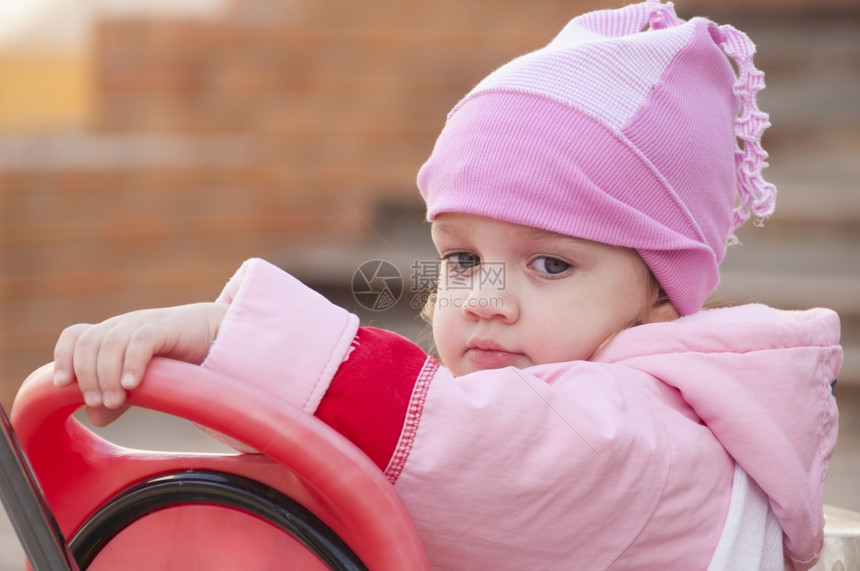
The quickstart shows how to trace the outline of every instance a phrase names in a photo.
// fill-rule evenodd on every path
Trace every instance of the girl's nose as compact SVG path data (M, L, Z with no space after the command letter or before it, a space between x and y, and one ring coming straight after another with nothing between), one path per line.
M505 274L503 265L494 266L490 264L482 264L480 271L473 275L473 281L470 285L469 295L464 298L463 312L471 318L490 319L501 319L507 322L513 322L517 320L519 315L519 305L510 282Z

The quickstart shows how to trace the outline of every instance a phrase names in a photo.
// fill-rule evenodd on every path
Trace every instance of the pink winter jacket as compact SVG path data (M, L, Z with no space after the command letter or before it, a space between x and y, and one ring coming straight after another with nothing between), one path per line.
M823 533L822 492L837 433L837 411L831 388L842 362L837 314L824 308L792 313L757 305L703 311L671 322L643 325L622 332L593 360L483 371L455 378L411 342L386 331L359 327L357 318L265 261L248 260L230 282L219 300L231 304L204 366L266 389L272 395L317 415L359 445L391 479L412 517L435 569L706 569L725 526L736 463L763 490L782 531L786 559L797 568L811 567L821 548Z

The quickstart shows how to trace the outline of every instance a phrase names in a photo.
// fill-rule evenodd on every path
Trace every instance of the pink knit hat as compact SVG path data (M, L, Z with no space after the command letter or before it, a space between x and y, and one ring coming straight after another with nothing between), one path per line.
M718 269L734 230L752 214L764 218L774 211L775 188L760 177L767 156L760 144L761 133L769 126L767 115L758 110L754 96L764 86L763 74L752 66L754 46L745 34L702 18L683 21L675 15L673 5L651 0L620 9L590 12L572 20L549 45L507 63L482 81L453 108L430 156L418 174L418 186L427 204L429 221L446 212L471 213L637 250L681 314L695 313L719 282ZM727 55L737 63L737 78Z

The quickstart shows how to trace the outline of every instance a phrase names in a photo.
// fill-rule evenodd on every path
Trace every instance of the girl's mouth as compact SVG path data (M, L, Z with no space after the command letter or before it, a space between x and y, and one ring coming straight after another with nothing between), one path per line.
M476 365L482 368L500 368L510 366L514 366L524 358L524 354L507 350L501 346L493 342L484 340L478 340L469 342L465 355L467 359Z

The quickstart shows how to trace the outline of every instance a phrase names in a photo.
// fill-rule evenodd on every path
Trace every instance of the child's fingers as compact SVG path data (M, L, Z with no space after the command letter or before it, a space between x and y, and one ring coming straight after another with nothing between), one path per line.
M147 364L156 350L155 341L151 335L141 335L137 332L150 328L140 312L135 312L106 320L99 324L91 326L78 333L72 357L75 374L87 405L91 407L103 405L114 410L124 404L126 397L126 388L135 388L139 383Z
M54 376L53 378L55 386L61 387L68 386L74 379L74 353L78 337L91 325L87 324L77 324L69 327L64 330L59 337L54 349Z
M153 356L161 350L163 345L163 337L159 333L156 327L149 324L142 324L133 331L126 346L120 381L121 387L128 390L138 388L146 368Z
M78 335L74 348L72 357L74 372L85 402L89 406L99 406L103 403L101 385L99 375L99 355L101 344L107 325L103 323L97 325L89 326Z
M93 331L98 347L95 362L95 368L98 386L101 396L101 401L107 408L117 408L125 402L126 394L121 382L124 371L125 356L134 331L134 324L130 324L121 320L109 320Z
M126 390L138 388L148 364L154 355L162 355L199 364L206 355L226 310L225 305L210 303L137 311L115 317L95 325L80 324L67 328L61 335L55 347L54 383L58 386L68 385L76 378L87 406L117 409L125 403ZM106 413L91 413L107 418Z
M165 349L165 343L170 337L170 327L165 325L158 317L163 311L158 309L141 312L135 312L115 321L112 327L102 335L97 361L98 382L103 404L109 408L116 408L125 402L126 390L137 388L152 357Z

